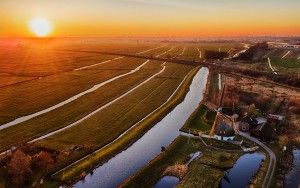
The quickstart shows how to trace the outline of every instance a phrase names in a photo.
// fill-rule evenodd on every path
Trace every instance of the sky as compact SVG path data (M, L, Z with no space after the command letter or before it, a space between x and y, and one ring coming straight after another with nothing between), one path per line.
M36 18L43 18L49 21L53 28L49 36L54 37L81 36L165 36L169 37L176 36L185 37L248 36L269 36L273 35L280 36L300 36L300 21L299 16L300 4L300 0L0 0L0 37L31 37L36 35L28 29L29 22Z

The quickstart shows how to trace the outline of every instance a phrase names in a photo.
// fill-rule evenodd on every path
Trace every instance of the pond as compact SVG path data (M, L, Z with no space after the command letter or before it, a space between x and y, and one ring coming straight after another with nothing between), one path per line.
M241 156L233 167L225 172L225 177L221 180L220 185L221 188L243 188L248 187L250 181L255 173L259 170L260 164L263 159L265 159L265 155L263 153L259 152L254 152L256 153L248 153Z
M156 156L160 154L162 146L167 146L180 134L179 130L185 122L198 106L201 101L202 101L205 90L209 70L206 68L201 68L197 73L193 79L188 92L183 101L179 104L168 114L143 136L129 147L112 158L101 166L95 169L93 173L85 177L84 181L80 181L75 184L74 187L79 188L94 188L103 187L101 188L110 187L116 187L143 167Z
M171 188L175 187L180 181L179 178L178 178L174 176L165 176L157 182L154 187L155 188Z
M296 149L296 147L293 151L293 165L292 169L288 172L286 176L285 175L284 187L293 188L298 188L300 184L300 149Z

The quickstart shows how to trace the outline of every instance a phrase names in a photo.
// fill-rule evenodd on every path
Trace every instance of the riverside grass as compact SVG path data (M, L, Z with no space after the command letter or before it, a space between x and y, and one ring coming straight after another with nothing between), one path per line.
M205 105L201 104L199 106L192 114L189 118L184 125L182 129L187 131L189 130L196 131L196 132L200 131L204 133L208 132L211 128L213 123L216 116L216 112L209 110Z
M192 153L199 151L202 153L202 156L198 159L194 161L189 165L187 174L186 175L177 186L180 187L218 187L219 182L224 175L222 168L227 167L232 167L241 154L242 153L238 151L236 152L220 150L212 150L208 148L202 143L200 139L196 138L189 138L185 136L178 136L167 149L154 159L146 166L122 184L121 187L129 188L132 187L138 187L138 185L142 185L146 188L149 187L153 187L163 176L164 171L170 166L177 164L184 164L188 160L188 156ZM206 141L209 142L213 140L211 139Z
M189 86L194 76L200 68L198 67L190 71L185 80L179 89L171 100L142 122L124 135L120 138L107 147L106 147L75 163L60 171L52 176L55 179L61 181L68 182L76 179L81 172L86 171L92 170L96 166L107 160L111 157L127 147L149 130L154 124L160 120L179 103L183 100L185 95L189 89Z

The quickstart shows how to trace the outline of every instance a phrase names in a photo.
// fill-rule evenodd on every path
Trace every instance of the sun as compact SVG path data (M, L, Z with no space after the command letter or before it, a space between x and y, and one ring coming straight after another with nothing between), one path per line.
M45 37L52 31L52 27L49 21L43 18L36 18L29 21L29 27L30 31L34 33L37 37Z

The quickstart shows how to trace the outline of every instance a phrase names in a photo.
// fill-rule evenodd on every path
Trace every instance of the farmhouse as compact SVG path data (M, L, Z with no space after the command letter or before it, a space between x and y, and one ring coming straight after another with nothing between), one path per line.
M229 125L223 121L221 121L221 122L218 126L215 132L215 138L219 140L223 140L227 141L229 140L233 140L235 136L235 132L233 128Z

